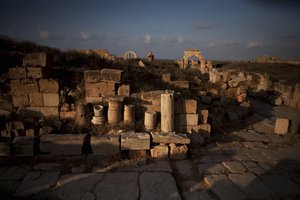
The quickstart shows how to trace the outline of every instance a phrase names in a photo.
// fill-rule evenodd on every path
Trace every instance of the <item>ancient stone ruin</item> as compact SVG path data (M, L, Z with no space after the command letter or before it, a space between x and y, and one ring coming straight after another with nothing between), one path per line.
M274 198L278 193L282 197L294 197L298 194L299 184L296 173L299 166L290 160L299 160L298 141L297 135L292 133L299 133L300 114L300 84L288 84L285 80L273 81L268 74L223 69L214 67L211 62L206 61L199 50L191 49L184 52L184 58L178 61L179 67L172 62L169 67L158 67L151 51L148 55L149 68L132 65L127 60L138 56L132 51L125 53L121 64L127 66L110 65L93 68L82 68L74 70L79 81L75 84L54 76L55 69L64 76L70 75L72 70L61 71L50 64L51 57L44 53L30 54L24 57L22 66L9 68L9 91L0 97L1 134L0 151L1 158L34 158L33 167L24 169L6 168L1 170L5 172L0 177L0 186L14 183L17 187L7 189L19 198L37 194L56 195L59 199L80 198L84 199L89 197L106 198L116 194L115 199L123 199L130 189L135 190L124 199L156 198L154 192L159 186L163 199L182 199L202 199L202 197L226 199L254 199L258 196L264 199L265 195ZM144 89L146 84L159 86L155 89ZM133 73L135 77L144 74L147 80L132 78ZM282 189L286 184L285 193L276 187L278 183ZM195 56L198 60L188 60ZM41 160L48 162L35 164ZM61 160L68 164L60 164ZM115 188L121 191L120 195Z
M194 68L198 69L203 73L207 72L212 66L210 61L206 61L204 57L201 53L200 50L194 49L189 49L185 51L184 52L183 58L178 60L177 62L181 69ZM198 59L196 60L190 60L188 59L192 57L196 57Z
M133 59L134 59L138 58L137 54L133 51L130 50L130 51L125 52L122 57L123 57L124 60Z

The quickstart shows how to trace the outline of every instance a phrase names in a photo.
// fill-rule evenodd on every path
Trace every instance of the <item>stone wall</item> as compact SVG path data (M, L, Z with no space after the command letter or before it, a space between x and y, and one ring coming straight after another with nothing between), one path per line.
M52 63L51 56L43 52L39 53L37 53L27 54L23 59L23 65L24 67L28 66L39 67L46 67L51 66Z
M117 95L117 94L125 96L129 96L130 94L130 86L126 84L121 84L121 83L123 79L123 70L109 69L103 69L101 70L88 70L84 71L85 91L85 100L87 103L91 103L100 102L106 97Z
M12 101L13 107L17 110L19 114L22 113L41 117L43 116L47 117L52 116L59 117L59 84L57 80L52 79L48 79L48 69L44 67L49 67L49 63L47 54L41 53L39 54L30 54L26 56L23 60L23 67L18 67L10 68L9 71Z

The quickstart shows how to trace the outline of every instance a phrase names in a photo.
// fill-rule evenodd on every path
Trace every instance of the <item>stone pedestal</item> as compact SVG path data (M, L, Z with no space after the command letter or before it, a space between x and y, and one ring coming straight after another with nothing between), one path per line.
M145 114L144 125L146 130L150 131L154 129L155 129L156 123L156 112L152 111L146 111Z
M108 110L108 123L111 124L116 124L120 122L122 117L121 115L121 111L119 110Z
M161 131L164 132L173 132L174 130L174 92L172 91L167 91L163 94L161 94Z
M105 116L93 116L92 120L91 121L92 123L96 125L100 125L104 124L105 120Z
M111 100L110 100L108 104L109 106L109 110L115 110L113 111L120 110L121 110L122 104L122 102L121 101Z
M122 115L121 111L122 107L122 102L120 101L115 100L111 100L109 101L108 118L108 123L111 124L115 124L119 123L122 119Z
M102 105L94 105L93 109L94 111L94 115L91 121L92 123L96 125L100 125L104 124L105 120L105 116L103 116L103 109L104 109Z
M124 108L124 122L125 124L134 125L135 121L135 106L133 105L125 105Z
M103 116L103 106L101 105L94 105L93 109L94 111L94 116L98 117Z

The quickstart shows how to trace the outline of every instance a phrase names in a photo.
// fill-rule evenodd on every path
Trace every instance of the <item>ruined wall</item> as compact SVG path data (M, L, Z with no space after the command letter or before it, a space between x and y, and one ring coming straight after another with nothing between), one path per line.
M116 95L125 96L129 96L130 94L130 87L128 84L124 84L122 83L123 79L123 70L109 69L103 69L101 70L88 70L84 71L85 91L85 101L88 103L102 102L107 97Z
M277 82L273 82L270 78L270 76L266 74L244 72L230 71L220 71L215 69L210 71L209 75L209 79L211 83L219 84L222 88L222 92L221 96L231 99L235 99L239 101L242 97L242 95L250 95L250 96L262 98L277 106L284 105L294 108L300 109L300 84L292 85L287 84L285 81L281 80Z
M17 113L21 115L33 115L39 117L45 116L46 117L52 116L59 117L59 112L58 108L59 104L59 85L58 81L48 78L49 66L48 67L47 55L43 54L29 54L24 58L23 67L10 68L9 72L10 80L11 92L13 107L17 109Z

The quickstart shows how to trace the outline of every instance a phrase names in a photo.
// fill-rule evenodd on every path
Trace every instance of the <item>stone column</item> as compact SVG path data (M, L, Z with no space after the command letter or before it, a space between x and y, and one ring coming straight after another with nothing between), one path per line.
M146 130L150 131L154 129L155 129L156 123L156 112L147 111L145 112L144 125Z
M94 124L99 125L104 124L105 120L105 116L103 116L103 109L104 109L102 105L94 105L93 109L94 111L94 115L91 121Z
M134 125L135 121L135 106L133 105L125 105L124 108L124 122L125 124Z
M86 125L86 121L85 114L86 116L85 109L85 108L83 104L81 103L79 103L76 108L76 122L77 122L79 126L84 126Z
M93 109L94 111L94 116L98 117L103 116L103 106L101 105L94 105Z
M122 106L122 102L120 101L111 100L110 102L109 100L108 117L108 123L111 124L115 124L119 123L122 119L122 115L121 110Z
M161 131L164 132L173 132L174 130L174 91L167 91L163 94L161 94Z

